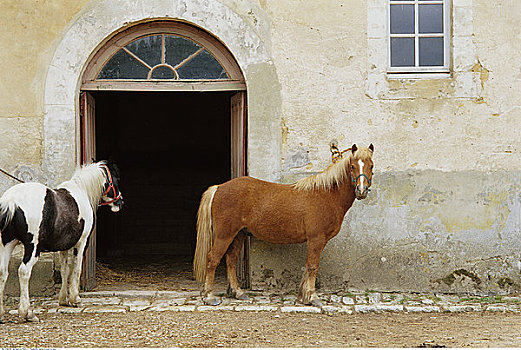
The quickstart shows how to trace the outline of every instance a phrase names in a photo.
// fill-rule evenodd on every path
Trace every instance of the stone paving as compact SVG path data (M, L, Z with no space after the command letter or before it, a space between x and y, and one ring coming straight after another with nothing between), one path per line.
M520 312L521 296L480 296L437 294L428 295L414 294L370 292L335 294L318 294L324 303L322 307L307 306L296 302L296 295L279 295L260 292L249 293L250 299L246 301L241 301L223 297L220 306L208 306L203 304L199 292L193 291L188 292L166 291L98 291L81 293L82 301L80 308L58 306L57 296L50 298L36 298L31 301L36 314L53 313L73 314L78 313L100 313L111 312L122 313L139 311L156 312L168 311L185 312L211 312L215 311L254 312L264 311L280 313L320 313L329 315L363 313L402 312L415 313L419 312L432 313L447 312L451 313L466 312ZM17 314L16 307L13 303L11 314Z

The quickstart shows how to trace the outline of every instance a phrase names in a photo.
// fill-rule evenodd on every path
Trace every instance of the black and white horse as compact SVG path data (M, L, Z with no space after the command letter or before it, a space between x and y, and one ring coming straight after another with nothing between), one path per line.
M7 190L0 199L0 322L3 322L4 312L3 297L5 285L8 275L8 266L11 254L16 245L20 243L24 244L24 256L18 270L20 286L19 316L28 321L39 321L29 308L29 281L32 269L41 252L60 252L62 286L59 295L59 305L78 306L80 302L79 291L79 281L82 265L83 253L94 226L96 209L99 204L109 205L114 212L119 211L123 204L122 195L118 187L119 176L117 168L110 162L103 161L84 166L77 170L71 179L59 185L57 189L52 189L38 183L25 183L16 185ZM73 257L69 257L71 250Z

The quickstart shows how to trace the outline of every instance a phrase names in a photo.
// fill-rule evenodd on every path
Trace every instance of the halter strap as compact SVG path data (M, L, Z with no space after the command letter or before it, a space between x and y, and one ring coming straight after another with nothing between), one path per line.
M363 173L362 173L356 177L356 180L354 177L351 171L350 172L351 178L353 182L353 183L356 187L357 182L360 177L365 177L367 179L369 187L370 185L371 187L371 181L367 175Z
M100 166L104 167L107 172L108 176L109 184L107 188L103 194L102 193L102 197L108 195L108 194L112 188L115 197L111 200L106 202L101 202L99 205L101 206L111 204L120 199L123 197L120 191L119 193L120 194L116 196L116 189L113 183L112 176L110 171L108 167L104 163Z

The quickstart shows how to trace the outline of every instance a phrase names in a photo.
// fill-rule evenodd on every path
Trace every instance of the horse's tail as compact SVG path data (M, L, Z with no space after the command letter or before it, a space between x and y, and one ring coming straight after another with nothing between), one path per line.
M206 274L207 256L211 248L212 248L214 235L211 208L214 195L217 190L218 186L216 185L208 188L202 196L197 215L197 240L193 263L193 269L194 275L197 281L202 282L205 280Z
M0 238L1 236L1 232L4 231L11 222L15 214L18 207L14 201L4 200L0 200Z

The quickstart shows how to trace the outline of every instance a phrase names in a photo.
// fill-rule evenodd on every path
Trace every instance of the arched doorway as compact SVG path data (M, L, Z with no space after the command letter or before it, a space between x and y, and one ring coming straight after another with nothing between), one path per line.
M107 215L100 210L96 234L92 237L86 256L83 277L83 288L88 290L96 286L95 265L97 260L126 259L140 259L146 262L173 256L190 261L195 245L195 215L201 194L209 186L246 173L246 88L241 70L232 55L222 43L200 28L189 24L171 21L154 21L134 26L109 38L90 60L81 81L80 103L81 149L82 162L112 157L121 169L122 177L121 186L125 196L125 210L118 215ZM239 266L243 284L248 285L247 245Z

